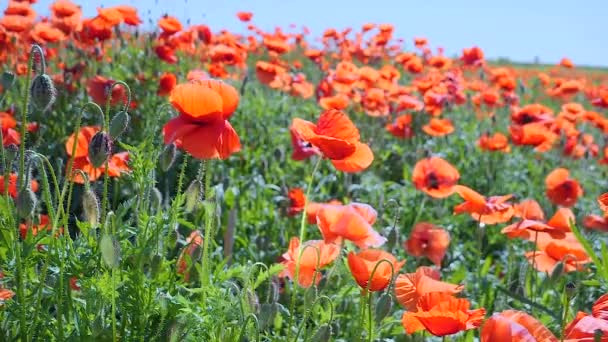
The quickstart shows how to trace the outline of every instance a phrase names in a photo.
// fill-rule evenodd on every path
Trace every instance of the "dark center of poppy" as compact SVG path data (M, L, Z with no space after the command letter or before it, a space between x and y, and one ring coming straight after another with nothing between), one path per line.
M430 172L427 176L427 183L429 188L432 189L438 189L440 184L439 185L439 180L435 172Z
M526 113L525 113L521 118L520 120L522 124L525 124L530 123L535 121L535 118L532 116Z

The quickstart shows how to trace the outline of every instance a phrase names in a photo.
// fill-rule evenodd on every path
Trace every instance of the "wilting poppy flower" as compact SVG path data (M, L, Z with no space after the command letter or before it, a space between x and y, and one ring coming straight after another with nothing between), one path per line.
M410 255L418 257L425 256L431 260L435 265L440 266L441 262L447 251L450 241L449 233L445 230L430 223L424 222L415 223L409 238L405 243L405 248Z
M466 201L454 207L454 213L459 214L465 212L469 213L473 219L486 224L494 224L506 222L513 216L514 212L513 206L507 202L513 195L493 196L486 198L473 190L465 186L455 185L455 191L456 193Z
M74 158L73 170L82 170L88 177L89 181L95 181L105 173L105 163L100 168L96 168L90 161L89 156L89 145L94 135L100 131L99 127L91 126L81 128L78 135L78 139L76 142L74 133L66 141L65 146L67 154L71 157L74 145L76 143L76 152ZM108 162L108 177L120 177L123 172L128 172L130 169L128 165L129 152L121 152L109 156ZM80 173L75 173L69 176L74 183L84 184L84 179Z
M461 298L457 298L448 293L442 292L430 292L422 296L417 303L417 311L413 312L404 312L402 319L402 323L407 333L410 334L424 329L433 335L440 337L479 327L483 320L485 313L485 309L469 310L470 304L468 300Z
M422 128L423 131L429 135L434 136L443 136L448 135L454 131L454 127L450 119L445 119L431 118L428 124L424 125Z
M513 341L517 342L532 341L557 342L558 340L549 329L536 319L525 312L514 310L506 310L499 313L496 313L485 322L481 330L480 338L482 342L509 342Z
M381 250L373 249L366 249L358 253L350 252L348 255L348 262L351 273L360 287L364 290L368 290L369 285L369 291L381 291L388 286L393 276L398 272L405 262L404 261L398 262L392 254Z
M288 196L290 203L288 211L288 216L294 216L298 214L304 210L306 200L306 196L301 188L294 188L289 190Z
M342 239L350 240L360 248L378 247L385 243L386 239L373 229L372 225L375 221L377 217L377 213L371 206L361 203L351 203L347 205L322 205L317 212L317 223L325 241L340 243Z
M398 117L391 123L387 124L385 127L388 132L395 137L404 139L411 138L414 134L413 130L411 126L412 122L412 115L406 114Z
M298 257L300 257L298 275L298 284L303 287L308 288L313 284L313 279L317 285L321 278L320 269L334 261L340 253L340 247L332 243L327 243L321 240L316 240L306 241L301 248L298 237L293 237L290 241L288 251L281 256L281 263L286 267L279 276L294 279L296 275L296 268L298 264Z
M454 187L458 182L460 175L457 169L448 162L438 157L430 157L421 160L415 164L412 174L412 182L416 188L435 198L446 198L454 192Z
M5 187L5 179L4 175L0 175L0 194L3 195L7 191L12 198L16 198L18 193L17 185L18 183L18 174L14 173L9 174L8 187L8 191ZM31 180L31 190L37 193L39 186L38 182L35 180Z
M159 88L157 92L158 95L163 96L164 96L170 93L176 85L177 81L177 80L176 76L172 73L166 73L162 74L159 80Z
M565 233L565 237L557 240L547 233L543 232L527 239L532 241L536 240L538 250L526 253L525 255L529 263L535 267L540 272L551 274L559 262L564 264L563 272L570 272L584 269L585 264L589 263L590 259L583 247L576 238L573 233Z
M548 175L545 180L546 190L546 194L549 200L554 204L569 207L573 206L579 197L583 195L583 190L579 184L575 179L570 178L568 169L563 168L557 168Z
M197 260L201 257L203 238L201 234L198 230L192 231L187 239L185 247L182 250L178 258L176 265L177 269L177 273L183 275L185 281L189 281L191 273Z
M177 146L199 159L213 159L217 158L226 159L232 154L241 150L240 139L228 120L238 106L239 96L237 91L231 86L221 81L210 79L206 80L197 80L177 85L171 92L169 99L171 103L179 112L179 116L170 120L163 129L165 144L175 142Z
M400 274L395 281L395 294L397 301L409 311L417 311L417 304L419 299L427 293L435 292L439 292L451 294L456 294L460 292L464 289L464 285L456 285L440 281L440 273L436 270L430 267L423 266L417 268L415 273Z
M566 341L594 341L599 331L601 337L600 341L605 342L608 338L608 316L606 310L608 299L608 294L605 294L596 301L592 307L592 314L588 314L579 311L574 319L566 327L564 331L564 337Z
M336 169L346 172L358 172L367 168L372 162L374 157L372 152L368 145L360 142L360 136L359 131L346 114L340 111L331 109L323 112L318 120L317 124L297 118L293 119L291 127L298 136L303 140L318 148L325 157L331 160Z
M483 134L478 141L478 145L482 150L491 151L497 151L506 153L510 152L510 148L508 140L506 136L501 133L496 133L491 136L487 134Z

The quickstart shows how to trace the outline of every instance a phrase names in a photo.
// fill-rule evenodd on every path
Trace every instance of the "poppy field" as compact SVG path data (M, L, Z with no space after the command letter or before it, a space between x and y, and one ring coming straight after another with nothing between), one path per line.
M55 0L44 17L31 8L35 0L9 0L0 19L0 341L29 341L608 341L608 69L580 67L565 56L558 65L519 65L486 60L481 46L463 47L461 54L452 57L423 37L396 37L393 24L372 23L350 28L327 28L319 38L296 26L265 31L255 24L255 12L234 13L243 28L237 32L215 29L203 23L185 23L168 13L146 26L136 8L127 5L101 8L90 18L72 0Z

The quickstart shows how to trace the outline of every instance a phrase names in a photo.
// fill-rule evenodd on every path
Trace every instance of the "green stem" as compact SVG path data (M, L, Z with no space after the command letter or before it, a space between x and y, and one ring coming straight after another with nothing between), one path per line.
M367 305L368 309L368 341L371 342L373 341L373 331L372 302L372 292L368 290L368 301Z

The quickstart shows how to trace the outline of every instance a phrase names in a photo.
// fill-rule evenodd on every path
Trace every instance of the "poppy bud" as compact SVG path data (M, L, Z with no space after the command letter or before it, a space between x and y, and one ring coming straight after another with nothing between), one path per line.
M564 271L564 263L560 261L555 266L549 278L549 282L550 284L554 284L562 275Z
M195 208L201 201L202 187L202 183L200 180L196 179L189 185L185 193L186 198L185 199L185 208L186 212L192 212Z
M98 168L102 167L108 158L110 154L112 143L110 138L106 132L100 131L95 134L92 138L89 144L89 148L88 152L89 156L89 160L94 167Z
M28 186L27 188L22 188L18 193L15 202L16 209L18 214L20 218L26 219L32 217L37 204L37 199L34 193Z
M150 206L152 210L160 210L160 208L162 204L162 195L159 190L155 187L151 190L150 199Z
M270 326L274 322L278 309L277 310L278 305L275 303L265 303L261 305L259 317L258 317L260 325L260 329L264 330Z
M11 144L5 147L5 153L7 165L9 165L15 160L19 153L19 149L17 145L13 144Z
M257 313L261 310L260 309L259 299L255 291L251 290L252 289L247 289L246 292L247 302L248 300L249 305L253 312Z
M7 90L11 88L14 83L15 78L15 74L11 72L7 71L4 71L2 75L0 83L5 90Z
M565 290L566 294L569 298L572 298L574 295L576 291L576 284L572 282L568 282L565 286Z
M375 317L377 324L381 324L379 323L391 312L393 304L392 296L391 295L387 293L383 293L378 300L375 310L376 317Z
M172 143L165 146L160 156L160 165L162 170L166 172L173 164L175 159L176 153L176 144Z
M150 274L152 278L156 278L160 270L160 267L162 263L162 256L158 254L156 254L152 257L150 269Z
M600 329L596 329L594 332L594 342L601 342L604 335L603 331Z
M54 103L56 96L56 90L52 80L47 74L40 74L35 77L31 84L30 93L33 106L42 111L46 110Z
M107 233L103 233L103 234L99 243L99 246L101 253L102 258L106 265L111 268L115 268L118 267L120 258L120 246L118 242L115 238L111 236Z
M316 342L322 342L329 341L331 337L332 333L331 328L329 324L322 324L316 332L311 339L311 341Z
M91 189L87 189L84 193L82 199L82 203L84 216L86 221L93 227L97 226L99 222L100 211L100 207L99 202L96 195Z
M387 246L388 250L392 250L395 246L397 242L398 238L397 228L396 230L395 227L392 227L389 232L388 236L387 237Z
M125 111L121 111L115 115L112 119L110 123L109 132L111 138L114 139L118 138L126 129L130 121L130 115Z

